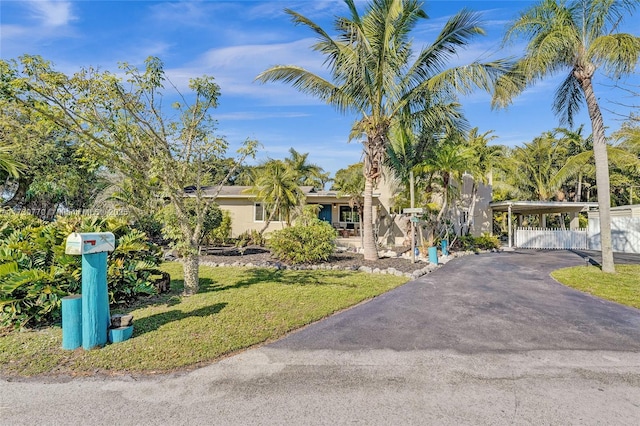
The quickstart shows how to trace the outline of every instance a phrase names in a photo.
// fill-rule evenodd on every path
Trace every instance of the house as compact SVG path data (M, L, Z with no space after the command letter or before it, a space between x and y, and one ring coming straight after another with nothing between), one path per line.
M216 202L222 210L229 212L232 220L232 237L236 237L245 232L253 230L259 231L263 229L267 218L264 204L256 200L255 196L248 192L249 186L223 186L216 198ZM351 205L349 197L341 196L335 191L317 190L310 186L304 186L300 188L305 196L306 205L320 205L319 218L332 224L343 237L353 237L359 234L360 225L357 207ZM272 220L265 232L281 229L286 226L283 218ZM205 197L214 197L218 187L204 187L203 192ZM379 194L374 194L374 206L379 206Z
M237 237L244 232L253 230L261 231L264 227L267 217L264 204L257 200L248 190L250 186L223 186L217 194L218 187L203 187L203 196L216 198L216 202L222 210L229 212L232 222L231 237ZM318 218L332 224L339 231L339 236L350 241L342 241L343 244L359 246L360 238L360 217L356 206L351 203L349 197L340 195L335 191L318 190L310 186L301 187L306 204L320 205ZM389 181L381 181L373 195L373 209L374 231L381 246L401 245L406 241L409 230L409 216L392 210L393 198L398 188L397 183ZM481 185L474 192L471 177L465 177L461 191L461 200L455 211L456 229L462 231L466 223L470 225L468 231L474 235L491 232L491 212L488 206L491 199L491 186ZM282 217L271 222L265 231L267 232L284 228L286 225Z

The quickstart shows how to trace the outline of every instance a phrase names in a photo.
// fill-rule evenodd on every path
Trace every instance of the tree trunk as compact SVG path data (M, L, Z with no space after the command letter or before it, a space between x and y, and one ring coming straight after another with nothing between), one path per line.
M581 79L581 83L585 96L592 127L594 159L595 158L597 194L600 224L600 233L602 264L602 271L606 273L615 273L615 266L613 256L611 229L610 206L610 183L609 176L607 146L602 115L593 90L592 83L590 78Z
M579 202L581 201L582 181L582 173L579 173L578 178L578 180L576 194L574 201ZM586 201L588 202L588 198Z
M364 204L363 213L363 240L364 260L378 260L377 246L375 240L373 229L373 211L372 207L373 195L373 180L370 176L365 176Z
M13 208L20 204L20 205L24 204L26 193L33 179L31 178L26 179L21 177L18 181L18 187L12 198L3 203L1 207Z
M197 253L195 254L189 254L183 258L184 289L183 295L188 296L194 295L198 292L199 288L199 257Z

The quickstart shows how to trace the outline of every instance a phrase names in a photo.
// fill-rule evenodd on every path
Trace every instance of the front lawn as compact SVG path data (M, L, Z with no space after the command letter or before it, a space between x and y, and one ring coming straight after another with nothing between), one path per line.
M28 376L42 374L67 374L71 375L139 373L156 373L191 367L214 361L222 356L260 343L278 338L293 330L385 292L406 282L407 278L388 275L375 275L358 272L319 270L305 271L226 267L222 268L200 267L201 289L198 294L188 298L179 297L182 290L182 265L178 263L165 263L161 268L172 275L171 294L162 296L125 311L134 314L134 335L130 340L87 352L82 349L71 351L62 350L61 327L52 327L36 331L12 332L0 337L0 374L4 376Z
M598 267L592 266L580 266L562 269L552 272L551 276L558 281L565 285L614 302L640 309L640 265L616 265L616 274L611 274L603 273Z

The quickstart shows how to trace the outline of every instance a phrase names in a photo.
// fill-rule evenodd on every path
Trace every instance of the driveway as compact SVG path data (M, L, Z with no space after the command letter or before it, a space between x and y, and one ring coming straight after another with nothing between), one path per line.
M0 424L381 424L640 424L640 311L603 301L561 286L549 277L549 271L560 267L585 264L581 256L567 251L542 252L525 251L484 254L456 259L432 273L377 298L312 325L277 342L256 348L188 373L148 378L76 379L60 383L0 382Z

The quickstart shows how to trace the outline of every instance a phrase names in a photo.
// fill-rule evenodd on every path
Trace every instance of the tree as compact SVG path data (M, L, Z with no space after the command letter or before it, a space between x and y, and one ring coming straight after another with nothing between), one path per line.
M457 93L468 93L475 87L491 90L493 81L505 68L506 62L500 61L484 64L476 62L469 65L447 69L445 64L474 37L483 33L477 15L465 10L451 18L434 42L414 55L410 33L420 21L428 17L417 0L372 0L361 15L357 9L355 0L345 0L350 16L335 18L336 37L332 37L322 28L306 17L287 9L294 23L304 25L316 33L318 41L312 48L325 55L332 82L303 68L292 65L277 65L261 73L256 79L262 82L279 81L292 84L295 88L318 98L334 106L342 113L354 112L359 116L352 129L351 139L363 137L365 187L363 217L364 259L377 260L377 250L373 230L372 196L374 187L382 175L385 151L389 142L388 133L393 122L408 112L415 121L455 121L459 119L456 108L450 108L455 102Z
M365 180L363 170L363 163L357 163L348 166L347 168L338 170L335 175L332 187L332 190L337 191L339 197L347 196L349 200L349 205L351 208L356 207L358 212L360 225L363 221L364 200L363 195L365 187ZM363 235L361 231L360 235L362 240Z
M23 106L36 111L51 122L76 136L82 147L131 180L140 188L160 187L159 195L166 200L175 215L179 232L173 243L183 258L185 284L184 295L190 295L198 292L198 248L204 236L204 222L213 201L204 197L201 189L204 176L210 175L209 159L222 157L227 149L227 141L214 135L215 123L209 112L217 106L220 89L212 77L207 76L191 79L188 87L193 92L188 98L178 93L179 101L173 104L174 113L167 117L162 110L164 84L168 83L160 59L152 57L147 59L143 71L127 64L120 65L127 81L109 72L102 72L92 68L83 69L70 77L54 70L50 64L39 57L24 56L19 59L23 70L7 85L3 85L3 95L9 96ZM238 152L238 163L255 151L256 141L247 141ZM194 188L189 194L184 193L187 187Z
M611 236L610 211L610 188L606 139L603 119L597 98L594 92L593 81L596 70L600 68L615 78L633 73L640 54L640 38L630 34L616 32L622 19L634 12L639 0L574 0L569 2L553 0L543 0L526 11L511 25L506 34L505 41L513 40L522 37L528 40L525 54L496 87L494 105L505 106L526 87L561 70L568 70L568 74L555 93L553 109L563 123L573 124L573 118L583 102L586 102L592 128L599 210L602 254L602 271L608 273L615 273Z
M284 218L287 226L291 226L292 213L296 207L304 202L304 195L298 183L299 174L283 160L269 160L255 169L254 180L253 186L247 191L255 196L258 201L264 203L265 213L266 214L265 223L260 233L264 233L272 221L279 215Z
M328 179L328 174L319 166L317 164L309 163L308 160L309 153L299 153L293 148L289 149L290 156L283 161L298 175L298 182L300 186L311 186L317 189L323 189Z
M493 172L498 163L504 159L504 146L487 144L498 137L490 134L494 131L488 131L480 134L478 127L474 127L465 136L464 140L466 146L468 146L472 154L466 171L473 179L471 195L471 200L463 233L469 232L472 220L475 214L476 201L480 183L485 184L493 184Z

